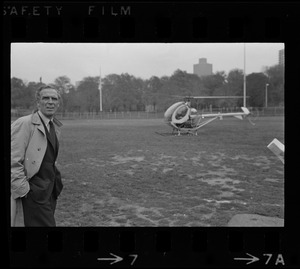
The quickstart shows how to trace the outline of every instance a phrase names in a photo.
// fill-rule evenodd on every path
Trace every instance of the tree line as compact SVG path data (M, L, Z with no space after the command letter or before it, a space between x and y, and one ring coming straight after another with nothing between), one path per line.
M208 76L201 77L178 69L170 76L164 76L160 77L154 76L148 79L142 79L126 73L120 75L116 74L110 74L100 79L100 76L92 77L85 77L74 86L67 76L60 76L52 83L61 93L61 101L60 112L99 112L100 108L100 103L99 82L101 81L103 111L115 112L140 111L164 111L171 105L187 96L243 96L243 91L244 77L243 70L237 69L233 69L226 74L223 70ZM268 93L268 106L283 106L284 102L284 71L282 66L278 65L274 65L265 69L264 72L256 73L252 73L246 76L247 102L247 107L263 107L265 104L265 98L266 86ZM21 79L13 77L11 80L11 109L35 109L35 92L40 86L45 85L41 82L25 82ZM198 109L209 106L216 107L229 107L242 106L244 100L240 99L195 99L193 106Z

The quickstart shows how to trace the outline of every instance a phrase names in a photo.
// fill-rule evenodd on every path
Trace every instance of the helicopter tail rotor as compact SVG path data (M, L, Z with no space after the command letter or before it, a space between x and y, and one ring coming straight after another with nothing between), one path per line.
M247 116L246 116L248 121L249 121L250 124L254 126L255 124L256 126L255 121L256 121L258 116L259 116L259 112L257 108L252 108L250 112L248 109L247 109L249 112Z

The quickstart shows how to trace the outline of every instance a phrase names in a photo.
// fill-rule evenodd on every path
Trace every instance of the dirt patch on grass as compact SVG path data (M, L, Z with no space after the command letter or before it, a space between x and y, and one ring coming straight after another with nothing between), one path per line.
M143 156L135 156L131 157L125 156L116 155L113 157L112 158L114 161L111 162L112 165L116 165L123 164L133 161L135 162L139 162L143 161L145 157Z
M147 152L143 155L139 152L130 151L126 153L110 155L105 161L94 158L80 159L79 164L90 170L91 166L95 169L104 168L102 172L101 181L110 181L111 191L102 193L104 199L100 199L95 195L90 196L88 202L83 202L78 209L81 216L94 225L98 226L214 226L220 219L219 210L227 211L230 216L236 211L245 212L251 201L243 195L249 187L249 183L239 176L239 171L225 163L226 155L221 153L212 155L199 156L199 155L181 158L163 154L154 155ZM89 188L92 194L94 190L92 182L80 181L81 185ZM277 182L280 180L267 178L266 182ZM254 158L247 158L252 164ZM204 170L202 165L211 168ZM193 164L191 170L188 164ZM70 184L75 180L69 179ZM270 204L265 207L275 206Z
M268 217L255 214L237 214L229 221L228 226L232 226L232 227L236 226L241 227L284 227L284 219L272 217Z

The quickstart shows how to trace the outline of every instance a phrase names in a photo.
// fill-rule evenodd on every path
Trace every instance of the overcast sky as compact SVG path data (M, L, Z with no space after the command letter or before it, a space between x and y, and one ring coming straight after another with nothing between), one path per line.
M33 81L38 82L41 76L44 83L52 83L58 77L63 75L68 76L73 84L88 76L99 76L101 65L101 71L102 77L113 73L118 74L127 73L145 79L155 76L161 77L165 75L170 76L175 70L179 69L193 74L193 65L198 63L199 58L207 58L207 62L213 64L213 72L224 71L227 73L234 68L244 69L244 43L13 43L11 46L11 77L16 77L26 81ZM246 43L246 74L257 72L261 72L263 67L278 64L278 51L284 48L284 43Z

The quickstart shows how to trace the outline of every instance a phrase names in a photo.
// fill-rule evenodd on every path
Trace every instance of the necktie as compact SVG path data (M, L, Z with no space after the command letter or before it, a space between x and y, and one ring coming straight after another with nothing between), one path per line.
M56 149L56 137L54 125L52 121L50 120L49 122L50 128L49 132L51 141L54 148Z

